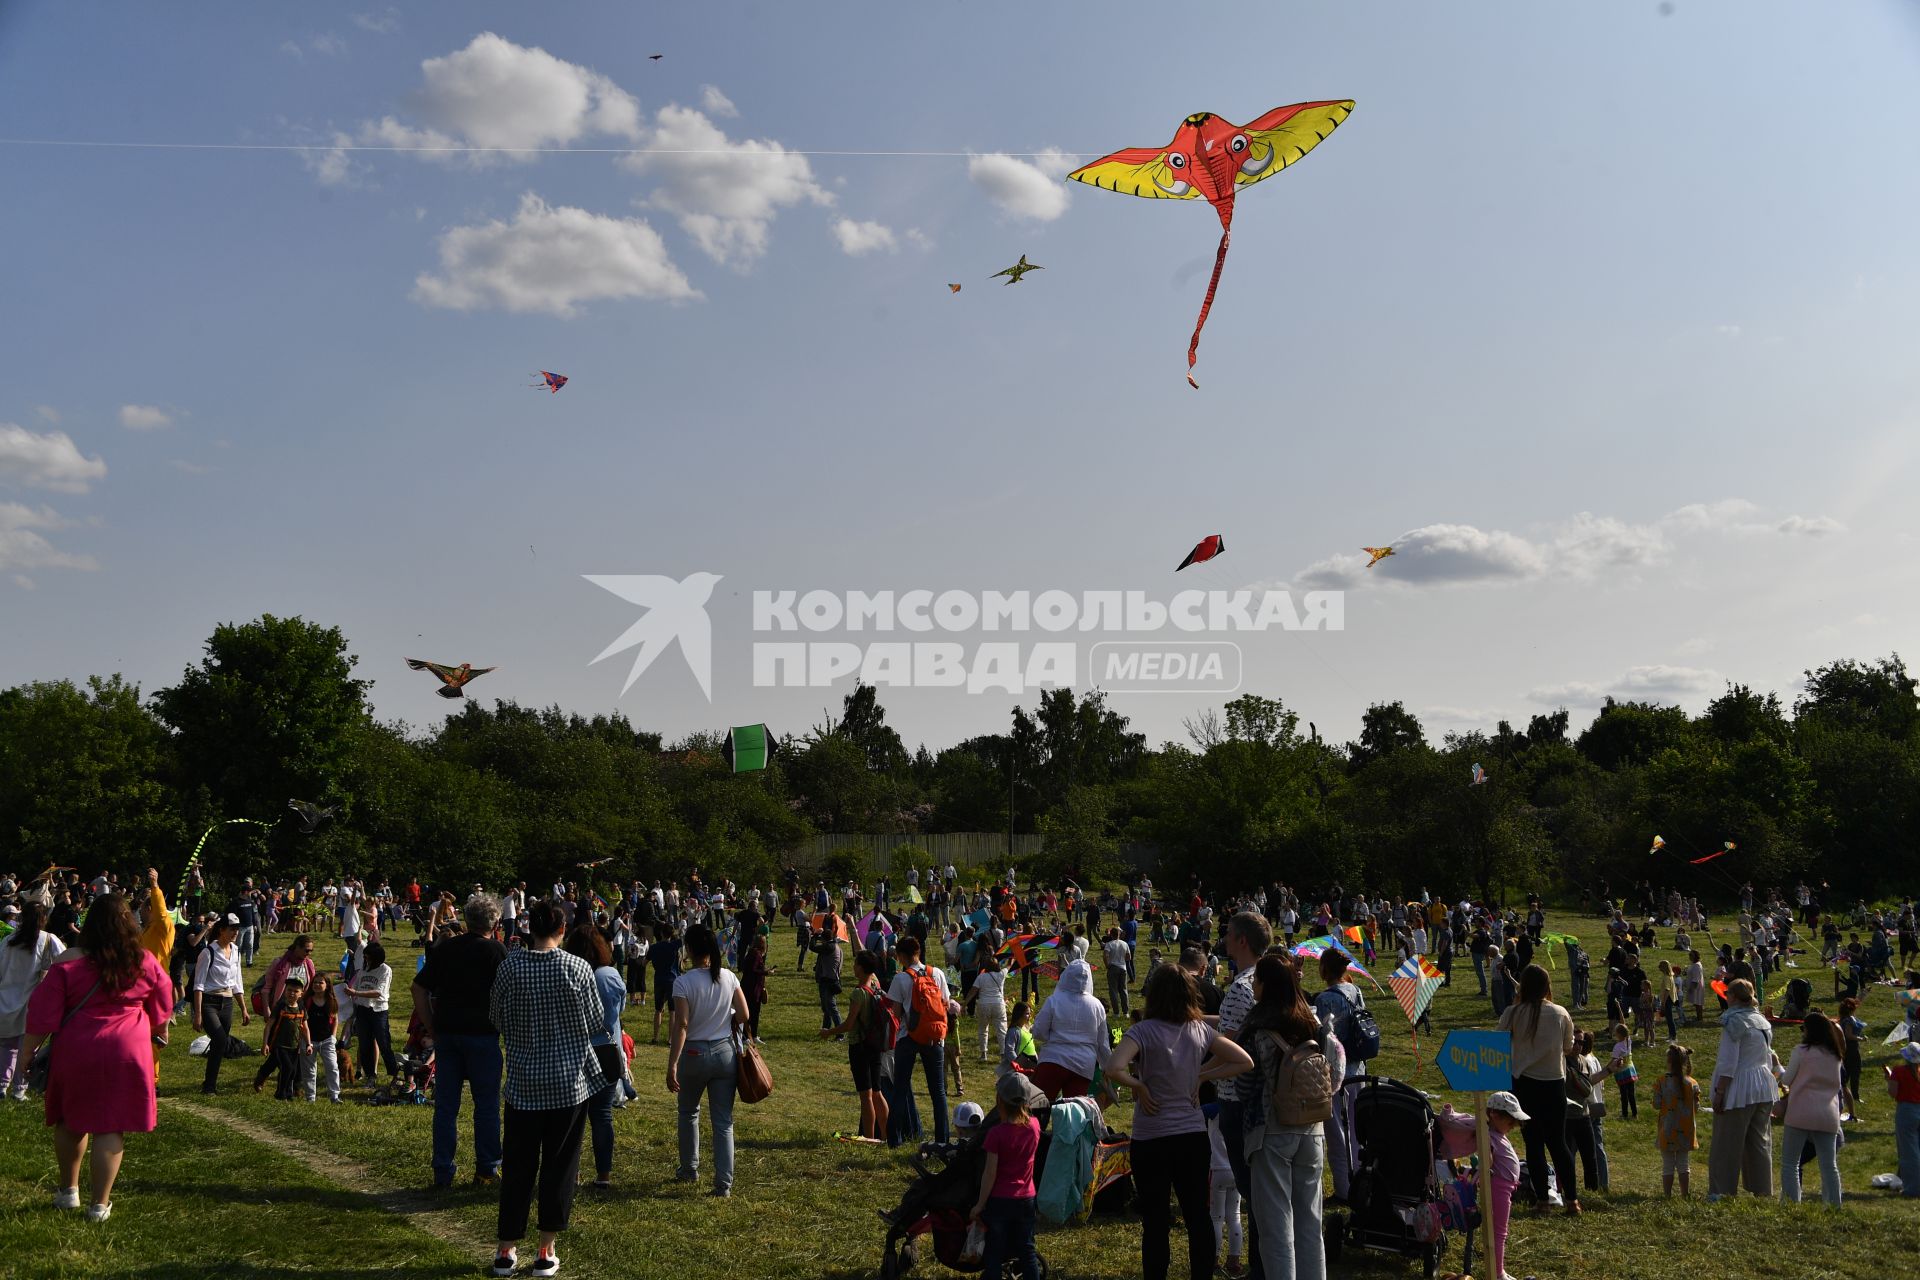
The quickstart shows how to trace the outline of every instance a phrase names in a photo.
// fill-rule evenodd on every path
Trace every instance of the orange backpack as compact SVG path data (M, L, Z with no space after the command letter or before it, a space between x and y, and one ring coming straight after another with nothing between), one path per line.
M915 970L908 970L912 985L911 1005L908 1012L907 1025L908 1036L914 1043L924 1045L937 1044L944 1040L947 1030L947 1001L931 969L924 965Z

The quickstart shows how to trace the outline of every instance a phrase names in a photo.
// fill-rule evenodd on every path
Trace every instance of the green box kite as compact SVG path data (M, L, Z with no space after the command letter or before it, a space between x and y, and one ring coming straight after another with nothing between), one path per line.
M766 725L757 724L731 728L722 754L734 773L761 771L767 767L774 750L774 740Z

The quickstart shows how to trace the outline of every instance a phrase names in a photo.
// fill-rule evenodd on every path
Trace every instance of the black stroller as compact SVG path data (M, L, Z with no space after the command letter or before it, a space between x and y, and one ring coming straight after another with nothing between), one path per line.
M971 1208L977 1199L985 1158L977 1135L967 1140L940 1145L926 1143L909 1161L916 1174L895 1210L879 1212L888 1225L879 1280L897 1280L908 1273L921 1258L922 1236L930 1238L935 1259L955 1271L980 1272L981 1262L963 1260ZM1039 1260L1043 1280L1050 1272L1044 1257Z
M1328 1263L1337 1261L1346 1245L1389 1252L1421 1260L1424 1276L1435 1276L1446 1249L1446 1224L1436 1163L1436 1119L1424 1093L1406 1084L1386 1077L1364 1076L1347 1081L1337 1096L1335 1104L1351 1106L1348 1212L1327 1214L1323 1224ZM1470 1270L1471 1233L1468 1240Z

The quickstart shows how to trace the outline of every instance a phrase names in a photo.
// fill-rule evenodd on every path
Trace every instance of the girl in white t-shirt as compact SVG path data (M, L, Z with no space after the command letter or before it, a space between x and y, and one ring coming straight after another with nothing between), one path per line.
M1007 1029L1007 1011L1004 994L1006 975L995 956L983 947L980 969L966 995L978 1018L980 1062L988 1061L990 1037L996 1038L999 1046L1004 1048Z

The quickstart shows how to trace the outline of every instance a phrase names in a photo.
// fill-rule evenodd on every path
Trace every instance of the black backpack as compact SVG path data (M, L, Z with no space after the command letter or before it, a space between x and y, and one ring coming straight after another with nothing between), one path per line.
M1345 1051L1349 1061L1366 1062L1378 1057L1381 1046L1381 1036L1378 1026L1369 1010L1338 992L1334 992L1345 1006L1334 1018L1333 1031Z

